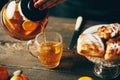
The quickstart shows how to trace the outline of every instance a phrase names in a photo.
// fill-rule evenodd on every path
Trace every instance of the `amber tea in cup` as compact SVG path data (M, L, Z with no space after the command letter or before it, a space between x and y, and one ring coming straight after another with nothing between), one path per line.
M28 49L31 54L39 59L42 65L48 68L54 68L58 66L59 65L62 54L63 49L62 38L62 37L59 33L55 32L48 32L44 33L41 33L37 35L34 41L32 40L28 41ZM36 51L33 51L34 50Z

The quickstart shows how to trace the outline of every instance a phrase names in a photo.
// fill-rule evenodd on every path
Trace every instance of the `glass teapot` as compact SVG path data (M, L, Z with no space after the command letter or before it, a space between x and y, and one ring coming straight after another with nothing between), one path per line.
M3 8L1 12L2 17L1 20L2 25L3 29L7 32L7 34L16 39L26 41L24 40L29 40L35 38L35 37L38 33L43 32L48 22L48 9L46 9L42 11L41 11L38 9L34 8L34 4L33 0L10 0Z

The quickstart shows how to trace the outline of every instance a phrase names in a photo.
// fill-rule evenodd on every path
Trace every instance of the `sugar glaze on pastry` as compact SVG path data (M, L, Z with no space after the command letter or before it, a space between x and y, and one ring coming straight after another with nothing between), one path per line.
M113 23L115 24L111 24L104 26L102 26L98 28L97 32L99 36L105 39L108 39L114 37L119 33L120 29L120 24L118 23Z
M77 52L82 55L85 56L101 57L105 56L104 55L104 45L101 39L98 35L94 34L81 34L78 39L77 44Z
M117 39L110 39L106 42L107 48L106 47L106 52L105 57L104 55L105 60L120 60L120 42L119 38Z
M112 24L102 25L96 26L98 28L92 29L96 31L94 32L93 30L90 34L90 32L87 33L87 32L80 35L77 42L77 50L78 54L82 55L86 57L91 57L96 58L94 57L99 57L107 61L120 61L120 24L118 23L114 23ZM92 33L93 32L95 33Z

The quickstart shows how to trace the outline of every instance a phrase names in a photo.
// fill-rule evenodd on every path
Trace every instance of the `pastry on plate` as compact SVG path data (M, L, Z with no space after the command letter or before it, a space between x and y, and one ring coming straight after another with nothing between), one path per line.
M117 38L111 39L109 39L106 43L107 47L106 48L106 52L105 57L104 55L105 60L120 60L120 37Z
M120 30L120 24L118 23L113 23L115 24L110 24L103 26L99 27L97 31L98 35L103 38L106 39L112 38L119 34Z
M98 35L94 34L81 34L78 39L77 44L77 50L78 54L85 56L98 57L104 57L104 53L105 49L104 51L104 45L101 39Z

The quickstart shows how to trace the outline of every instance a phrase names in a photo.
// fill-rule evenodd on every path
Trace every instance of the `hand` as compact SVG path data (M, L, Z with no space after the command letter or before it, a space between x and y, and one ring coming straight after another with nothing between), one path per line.
M34 2L34 6L35 8L39 8L41 10L48 8L50 8L66 0L33 0Z

